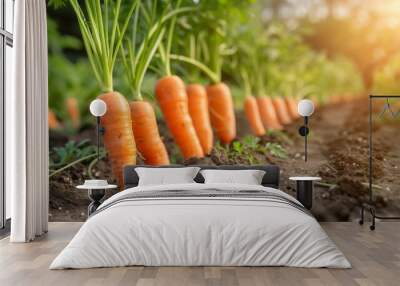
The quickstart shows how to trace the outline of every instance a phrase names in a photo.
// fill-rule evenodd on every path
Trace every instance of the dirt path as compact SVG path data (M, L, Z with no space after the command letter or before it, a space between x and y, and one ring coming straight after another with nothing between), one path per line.
M291 159L286 162L279 162L284 170L282 184L288 192L293 192L294 184L287 180L288 176L301 174L308 175L319 175L324 183L328 183L332 187L316 187L314 206L312 211L319 220L353 220L358 218L359 206L361 202L368 200L368 191L367 187L368 177L368 98L364 97L348 103L332 105L319 109L311 119L311 127L312 133L309 142L309 160L307 164L298 161L299 153L303 154L304 144L300 136L296 136L296 128L301 125L300 121L289 127L288 131L295 143L294 147L290 149ZM374 152L373 169L374 185L378 186L374 190L374 198L381 213L388 215L395 215L399 213L400 192L399 185L400 147L398 143L400 139L400 123L389 118L377 119L377 114L382 107L382 102L378 102L375 109L374 140Z
M353 113L356 105L354 102L350 104L336 105L332 105L317 109L315 113L310 119L310 134L308 143L308 162L304 163L304 143L303 138L298 135L297 130L302 124L302 119L289 126L287 131L294 144L289 150L289 160L281 161L279 163L283 170L282 175L281 184L285 190L295 196L295 183L288 180L288 177L301 175L308 176L321 176L323 182L334 185L338 184L336 166L332 166L332 156L335 156L331 149L340 134L345 132L347 124ZM358 203L353 199L345 196L340 192L338 187L333 188L317 187L315 189L314 203L312 211L319 220L347 220L354 217L354 206Z

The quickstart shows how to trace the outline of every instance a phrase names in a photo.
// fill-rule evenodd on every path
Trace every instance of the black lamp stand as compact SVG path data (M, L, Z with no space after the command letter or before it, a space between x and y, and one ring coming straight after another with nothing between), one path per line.
M304 137L305 143L305 162L307 162L308 155L307 149L308 151L307 144L307 138L309 133L308 122L308 116L305 116L304 119L304 125L299 128L299 134Z
M97 162L99 162L99 157L100 141L100 136L103 135L104 135L105 131L104 127L101 126L100 120L100 116L96 116L96 123L97 139Z

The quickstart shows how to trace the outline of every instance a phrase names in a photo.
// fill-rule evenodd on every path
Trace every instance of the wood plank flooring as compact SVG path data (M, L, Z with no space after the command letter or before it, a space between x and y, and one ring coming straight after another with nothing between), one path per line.
M296 285L356 285L367 286L374 285L381 286L400 285L400 222L378 222L376 232L369 231L368 225L362 226L352 222L346 223L334 223L322 223L323 227L350 261L354 267L348 270L334 269L314 269L279 267L134 267L79 270L48 270L48 266L54 258L70 240L80 227L82 223L50 223L50 230L47 235L29 244L10 244L7 238L0 240L0 286L7 286L28 285L26 286L47 285L57 286L96 285L177 286L185 285L202 286L214 286L218 285L235 286Z

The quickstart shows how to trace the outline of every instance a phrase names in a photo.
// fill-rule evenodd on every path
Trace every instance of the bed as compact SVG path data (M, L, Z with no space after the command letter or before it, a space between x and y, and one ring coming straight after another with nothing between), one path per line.
M193 183L143 186L138 186L139 178L136 171L138 166L128 166L123 170L126 189L106 200L84 224L72 240L50 265L50 269L108 267L136 265L153 266L273 266L351 268L350 264L342 253L330 239L312 215L295 199L279 190L279 168L275 166L200 166L201 169L244 170L252 169L266 171L260 185L205 183L201 173L196 176Z

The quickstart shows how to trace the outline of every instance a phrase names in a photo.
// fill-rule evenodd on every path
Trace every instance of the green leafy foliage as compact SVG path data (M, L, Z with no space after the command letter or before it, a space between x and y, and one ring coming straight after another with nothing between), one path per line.
M125 38L121 46L121 56L124 69L124 73L132 94L136 100L142 100L142 87L145 76L155 54L163 38L165 32L165 28L163 25L164 17L163 13L156 21L154 7L143 4L139 2L139 3L135 8L132 21L133 23L129 31L129 37ZM147 19L144 21L139 21L143 18ZM154 2L152 6L156 6Z
M84 140L79 142L72 141L68 141L64 146L60 147L55 147L51 150L50 155L50 169L54 169L63 167L77 160L87 157L91 155L95 155L97 151L97 147L91 144L89 140Z
M180 57L173 56L173 58L192 65L200 70L213 82L217 82L221 81L224 58L232 53L234 48L229 40L230 36L229 31L239 27L248 17L248 9L254 1L226 1L222 0L216 1L208 0L196 2L197 12L178 19L179 30L175 32L175 36L174 41L176 41ZM189 73L190 77L193 77L193 69ZM184 1L185 4L189 5L190 1Z
M56 8L57 9L61 7L65 6L66 3L64 3L68 1L66 0L49 0L48 3L49 6L52 7Z
M138 4L138 0L126 2L122 4L122 0L111 1L91 0L87 0L83 2L76 0L69 0L70 3L76 15L86 52L94 75L103 92L108 92L113 91L113 72L122 42L135 8Z
M216 157L224 161L227 161L232 164L249 164L249 165L262 163L261 159L266 156L270 156L275 157L281 159L287 159L287 153L285 149L280 144L272 142L263 143L259 137L251 136L244 136L241 140L234 141L231 145L224 145L217 143L215 147L214 154Z
M287 153L286 151L280 144L276 143L268 142L265 146L264 148L265 152L269 152L272 155L278 158L285 159L287 158Z
M266 30L267 42L266 50L267 54L265 69L265 91L268 95L277 96L285 96L301 98L311 97L316 100L323 101L332 95L347 92L357 93L363 91L363 85L361 77L352 63L344 58L336 58L330 59L323 53L312 50L303 40L301 32L295 32L288 30L285 26L280 23L271 23Z
M311 98L317 101L323 102L333 95L347 93L357 94L363 91L363 81L356 67L346 58L337 56L329 58L322 52L313 50L305 41L308 31L304 29L291 30L283 22L273 21L266 23L262 21L260 11L263 6L262 1L251 6L246 12L250 16L238 26L229 29L228 45L234 47L234 51L226 62L223 71L223 76L233 82L242 89L241 93L235 97L235 106L241 106L245 96L251 94L257 96L262 95L301 98Z
M49 81L48 85L49 89L49 107L54 111L56 115L63 123L69 133L75 131L70 123L70 119L66 111L65 102L68 97L73 97L77 98L81 115L84 121L89 120L88 103L95 98L98 92L98 88L92 74L89 62L86 58L80 58L74 61L68 58L67 53L72 50L80 50L82 47L82 42L76 37L60 34L58 25L54 20L49 18L48 21L48 37L49 53L48 57L49 65Z

